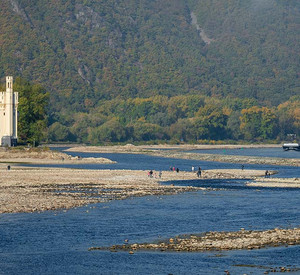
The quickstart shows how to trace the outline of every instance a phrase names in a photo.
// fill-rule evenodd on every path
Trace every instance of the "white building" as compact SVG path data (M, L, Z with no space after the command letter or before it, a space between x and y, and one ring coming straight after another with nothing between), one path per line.
M6 91L0 92L0 138L1 146L9 146L9 147L17 145L17 129L18 111L17 113L18 105L18 92L13 91L13 76L6 76Z

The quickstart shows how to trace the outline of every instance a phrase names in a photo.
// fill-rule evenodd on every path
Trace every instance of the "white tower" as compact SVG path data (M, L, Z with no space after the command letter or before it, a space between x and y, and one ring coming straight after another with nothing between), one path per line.
M0 138L1 146L16 146L17 142L17 129L18 111L17 113L18 105L18 92L13 91L13 76L6 76L6 92L0 92Z

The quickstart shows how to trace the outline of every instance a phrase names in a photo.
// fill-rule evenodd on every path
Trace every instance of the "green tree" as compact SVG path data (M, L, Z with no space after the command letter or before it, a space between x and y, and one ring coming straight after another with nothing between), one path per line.
M277 125L277 120L273 110L269 109L270 108L262 107L255 106L248 109L242 109L240 120L241 120L240 128L246 140L259 140L271 138L275 138Z
M19 113L18 118L18 134L19 142L29 142L34 145L38 145L46 136L47 132L47 110L49 98L49 95L43 87L37 84L31 84L27 81L20 78L17 78L14 86L14 90L19 92L19 104L18 109Z
M48 138L52 141L66 141L68 138L70 133L68 127L67 127L63 125L58 122L54 122L49 128L48 133Z
M126 130L124 126L120 123L118 118L112 118L112 119L106 122L100 126L95 128L90 131L88 138L89 142L93 144L101 143L106 142L115 142L124 141L126 138Z
M173 141L183 141L185 142L190 140L194 140L196 139L195 135L194 137L193 126L190 119L179 119L176 123L172 124L169 129L169 135Z
M195 136L199 139L209 139L218 140L223 139L227 137L226 127L227 121L227 115L223 113L223 110L217 105L208 104L203 107L202 106L196 114L196 117L194 121L195 132Z
M242 135L240 128L240 118L241 114L240 111L232 111L228 118L227 125L227 129L229 137L235 140L241 139Z
M164 133L163 128L158 125L150 123L147 123L142 121L138 121L131 126L133 129L133 137L135 141L146 141L158 139L164 139L166 136L165 131Z

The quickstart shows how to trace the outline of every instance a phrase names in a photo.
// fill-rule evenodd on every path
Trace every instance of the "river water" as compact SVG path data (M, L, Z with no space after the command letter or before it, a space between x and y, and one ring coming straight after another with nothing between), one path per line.
M210 231L233 231L242 228L256 230L271 229L276 227L291 228L300 226L300 189L258 188L247 188L242 181L205 181L194 180L187 182L176 182L174 184L219 187L218 191L200 191L168 196L151 196L91 205L65 211L49 211L41 213L13 214L1 214L0 219L0 274L223 274L226 269L232 274L262 274L270 267L289 266L300 267L300 247L296 246L273 248L219 252L184 253L154 252L137 252L132 256L128 252L88 251L89 246L109 246L115 244L122 244L126 238L130 243L154 241L182 234L199 233ZM82 156L104 156L120 161L116 165L84 165L79 168L92 169L167 169L171 166L179 167L183 170L189 170L192 165L201 165L204 169L225 168L236 168L240 165L186 160L167 159L142 155L114 154L82 154ZM283 177L287 173L300 176L299 168L295 167L247 166L244 168L277 170L278 167Z

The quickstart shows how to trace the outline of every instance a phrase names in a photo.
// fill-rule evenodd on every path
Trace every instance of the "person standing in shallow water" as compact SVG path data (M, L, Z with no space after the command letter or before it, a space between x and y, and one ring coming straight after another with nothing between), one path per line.
M159 171L159 177L160 179L162 175L162 171Z
M149 173L151 179L153 176L153 171L151 169Z
M201 177L201 172L202 174L201 167L199 167L197 173L198 178Z
M265 172L265 178L270 178L271 174L267 169Z

